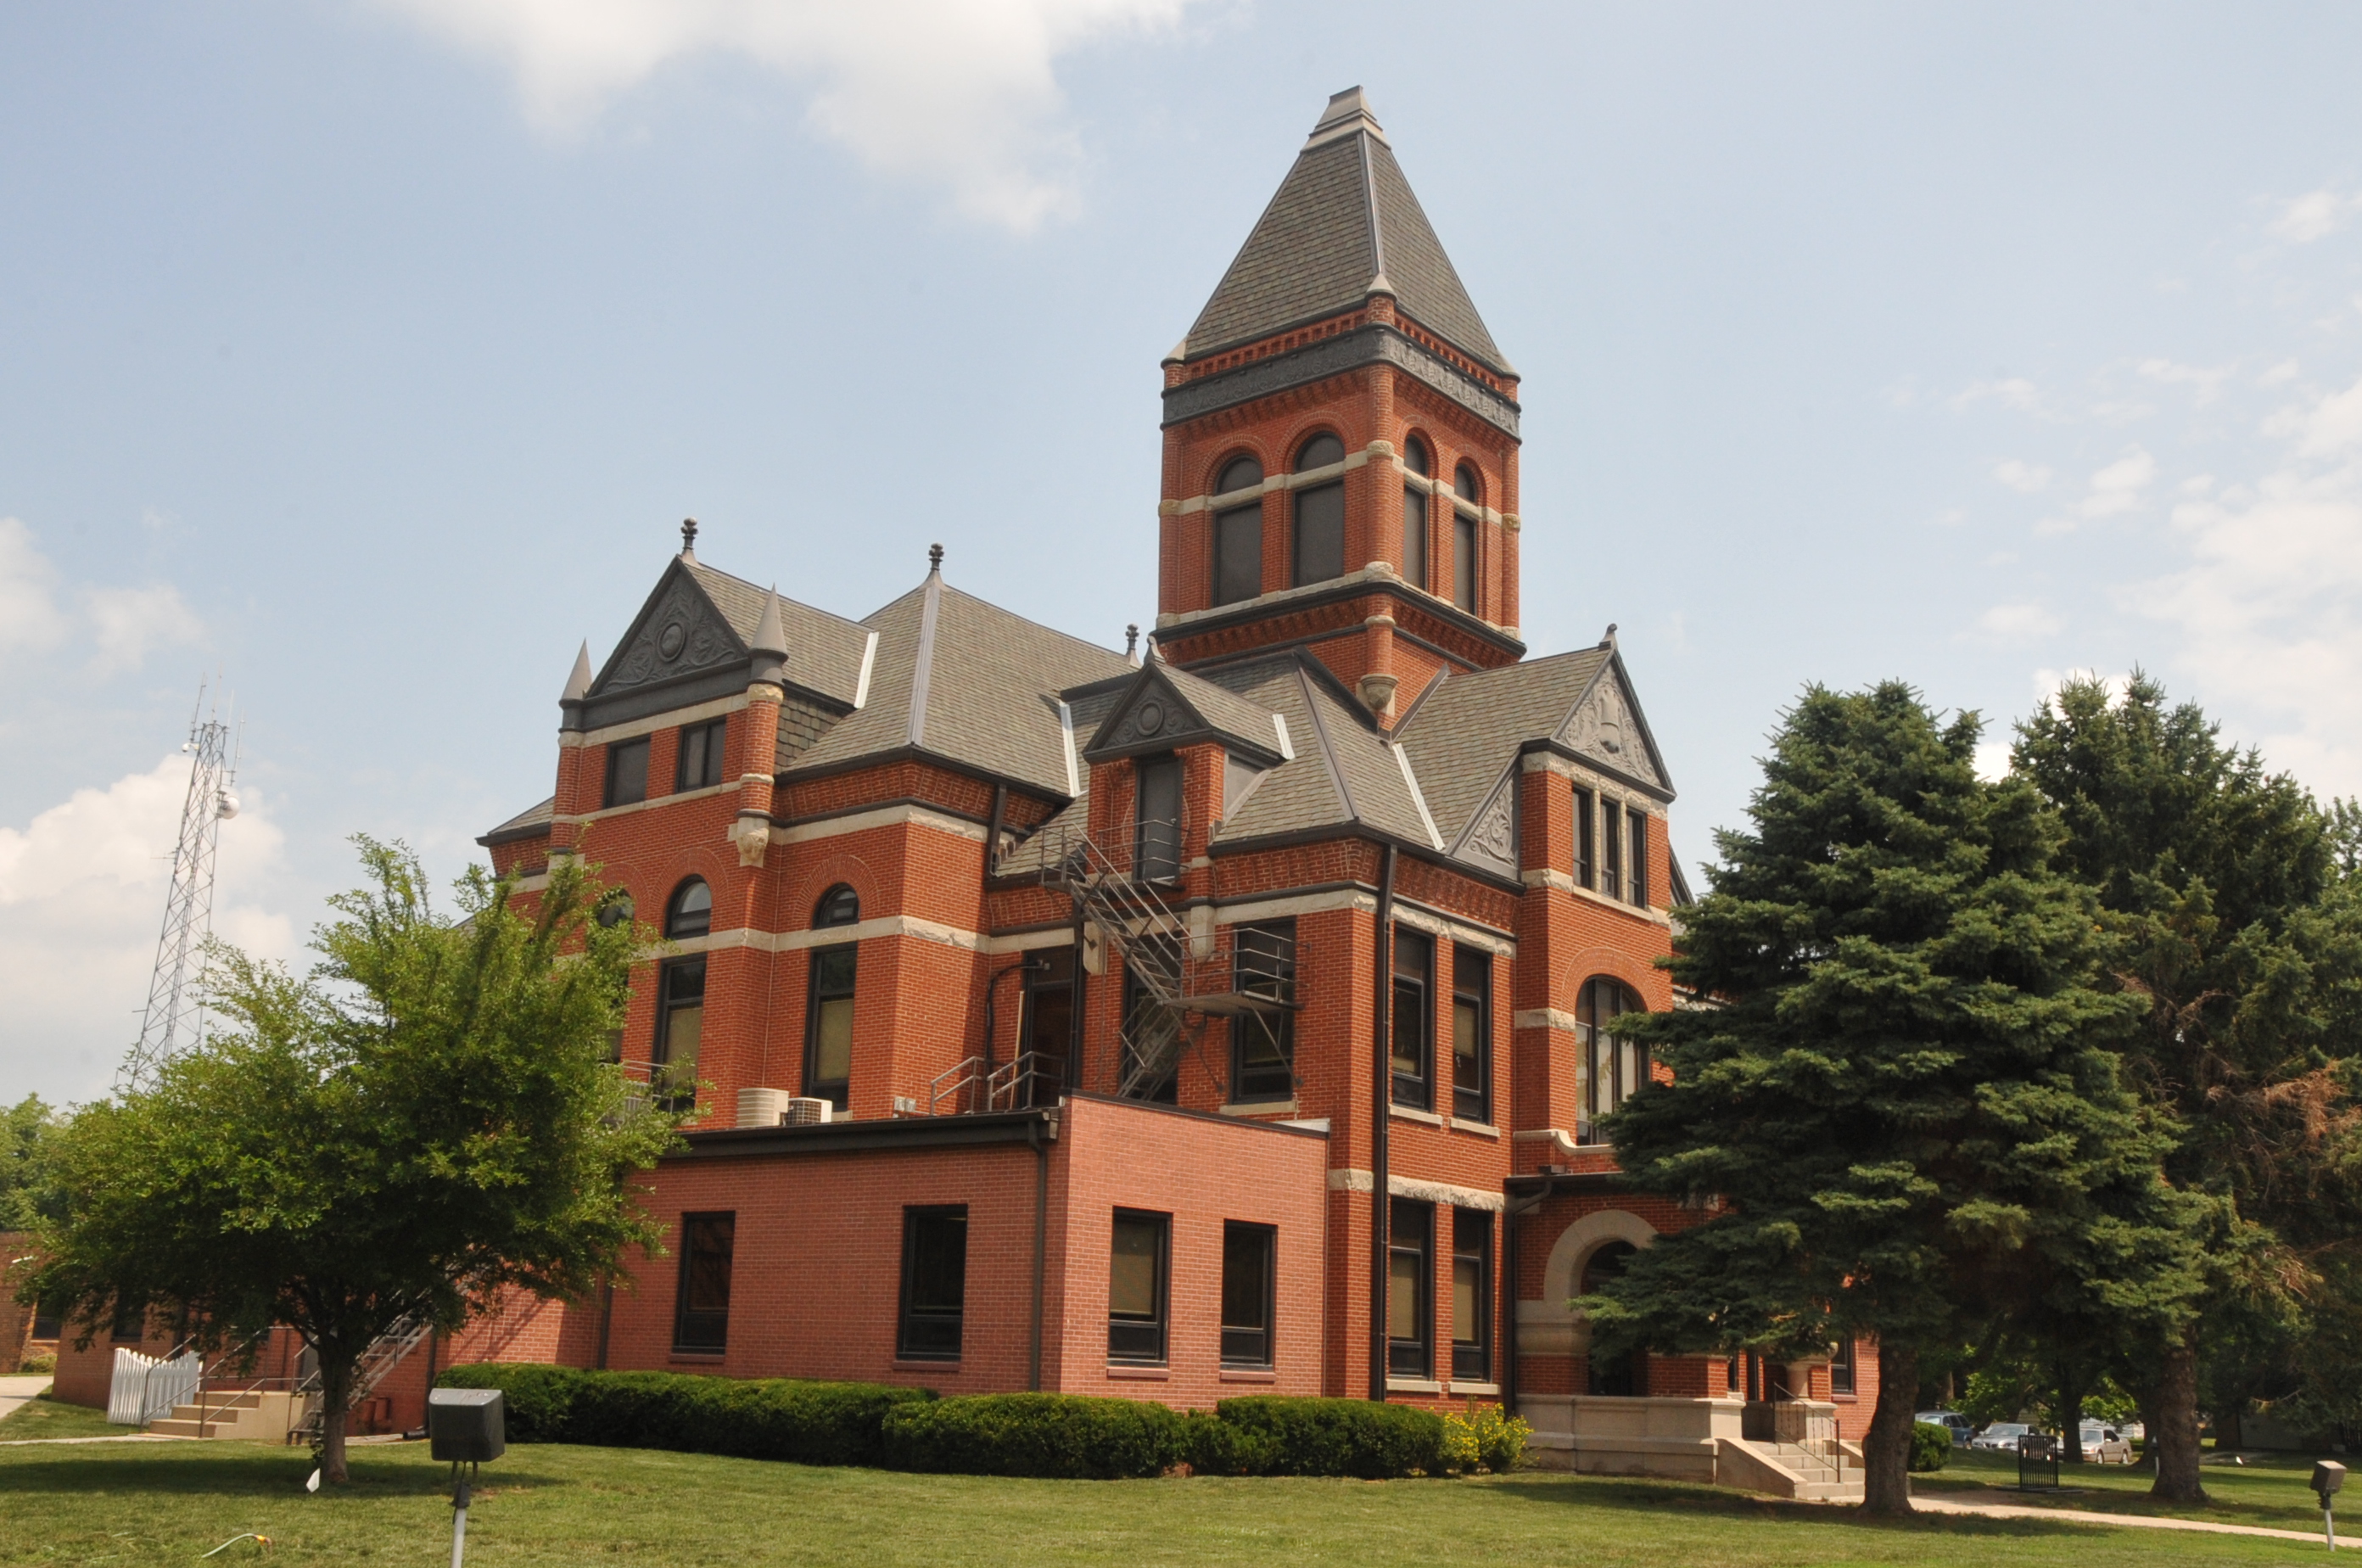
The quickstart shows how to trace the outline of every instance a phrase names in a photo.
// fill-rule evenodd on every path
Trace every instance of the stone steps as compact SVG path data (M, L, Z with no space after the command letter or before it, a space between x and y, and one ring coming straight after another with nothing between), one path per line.
M150 1422L146 1430L151 1434L180 1437L257 1441L281 1441L287 1432L291 1413L291 1396L284 1393L247 1392L236 1395L213 1396L176 1406L170 1416Z

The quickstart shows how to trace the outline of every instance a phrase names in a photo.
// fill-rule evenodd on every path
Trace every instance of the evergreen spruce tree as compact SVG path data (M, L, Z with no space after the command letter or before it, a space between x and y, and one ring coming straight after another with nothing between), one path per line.
M2018 729L2013 766L2053 803L2067 829L2060 864L2100 890L2114 986L2137 1004L2139 1026L2122 1041L2126 1082L2170 1121L2175 1144L2166 1168L2177 1187L2212 1200L2205 1311L2162 1347L2145 1398L2160 1498L2200 1501L2199 1410L2202 1389L2213 1395L2219 1436L2236 1440L2238 1411L2255 1393L2288 1394L2293 1370L2312 1367L2311 1324L2341 1324L2353 1311L2340 1293L2362 1260L2362 1121L2356 1093L2362 1081L2362 905L2354 871L2362 826L2347 805L2325 813L2293 778L2268 773L2258 754L2229 748L2195 704L2169 706L2161 685L2137 672L2119 702L2099 680L2074 680Z
M1881 1390L1865 1452L1869 1509L1908 1512L1907 1454L1922 1351L1967 1342L2001 1313L2125 1317L2177 1326L2195 1288L2179 1198L2157 1176L2164 1143L2118 1082L2108 1039L2126 1027L2139 1004L2093 987L2097 932L2089 892L2049 868L2058 828L2027 783L1981 783L1971 764L1981 723L1972 713L1943 724L1908 687L1890 682L1854 695L1811 687L1777 731L1747 832L1725 832L1712 893L1681 911L1672 974L1702 1004L1649 1016L1635 1028L1672 1077L1637 1094L1606 1125L1624 1171L1638 1188L1681 1198L1711 1218L1658 1238L1602 1296L1580 1300L1604 1349L1642 1343L1665 1352L1819 1353L1841 1333L1876 1338Z

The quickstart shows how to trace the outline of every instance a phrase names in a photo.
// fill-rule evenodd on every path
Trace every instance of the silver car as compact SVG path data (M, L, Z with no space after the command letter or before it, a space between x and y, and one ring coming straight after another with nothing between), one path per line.
M2081 1447L2085 1461L2090 1463L2131 1464L2136 1462L2132 1444L2114 1428L2097 1422L2087 1422L2080 1430Z
M2016 1452L2019 1439L2028 1434L2034 1430L2029 1424L2013 1422L1995 1422L1985 1427L1970 1441L1969 1447L1976 1451Z

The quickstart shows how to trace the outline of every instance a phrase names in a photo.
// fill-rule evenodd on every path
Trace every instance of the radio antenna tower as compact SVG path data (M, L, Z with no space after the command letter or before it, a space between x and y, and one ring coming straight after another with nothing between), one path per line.
M114 1088L121 1096L151 1088L159 1066L184 1039L194 1039L200 1026L197 1006L188 994L194 959L209 933L220 823L237 815L239 804L233 792L237 759L229 723L220 712L217 690L215 709L207 709L206 683L201 683L188 740L182 751L192 756L192 770L173 860L172 876L141 1033L118 1070Z

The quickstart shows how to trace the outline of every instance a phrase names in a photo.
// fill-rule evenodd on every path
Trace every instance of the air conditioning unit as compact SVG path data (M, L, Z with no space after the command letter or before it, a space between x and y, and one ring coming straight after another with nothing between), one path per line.
M745 1088L739 1090L736 1122L738 1128L776 1127L787 1120L788 1108L794 1102L794 1098L787 1090L768 1088Z
M824 1099L803 1097L793 1097L786 1099L779 1124L792 1126L825 1124L833 1121L834 1110L833 1103Z

